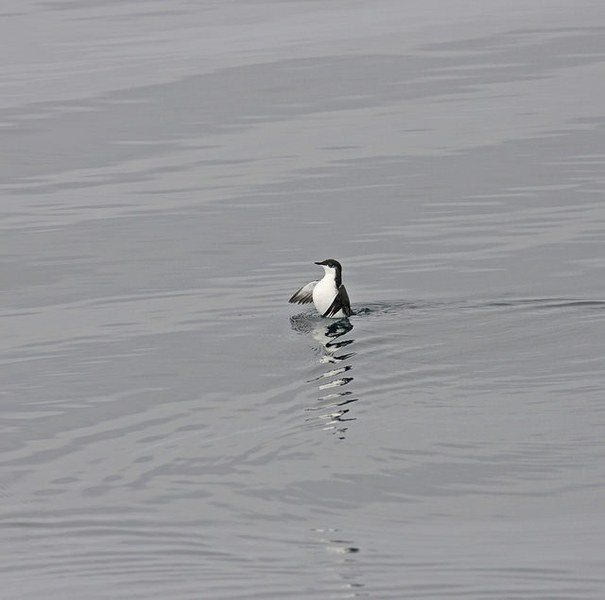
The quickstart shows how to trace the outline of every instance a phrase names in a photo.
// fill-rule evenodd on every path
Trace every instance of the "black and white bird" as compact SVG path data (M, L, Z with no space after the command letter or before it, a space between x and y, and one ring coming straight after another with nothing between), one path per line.
M324 268L324 277L320 280L312 281L295 292L290 299L290 303L304 304L313 302L317 310L323 317L338 318L349 317L352 313L349 297L345 287L342 283L342 268L340 263L332 258L314 263Z

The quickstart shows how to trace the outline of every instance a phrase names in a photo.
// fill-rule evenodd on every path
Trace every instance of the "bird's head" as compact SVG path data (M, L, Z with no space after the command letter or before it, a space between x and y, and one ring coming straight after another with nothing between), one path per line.
M325 260L314 263L323 267L325 272L329 274L331 272L335 274L338 273L339 275L342 269L341 264L337 260L333 259L325 259Z

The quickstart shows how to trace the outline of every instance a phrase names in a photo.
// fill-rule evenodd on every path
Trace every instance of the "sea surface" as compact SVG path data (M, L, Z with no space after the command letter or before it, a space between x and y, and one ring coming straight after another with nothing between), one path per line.
M601 0L326 0L2 0L0 21L0 596L4 600L258 599L601 600L605 597L605 3ZM313 261L338 258L355 313L348 321L321 319L311 307L287 304L292 291L322 274Z

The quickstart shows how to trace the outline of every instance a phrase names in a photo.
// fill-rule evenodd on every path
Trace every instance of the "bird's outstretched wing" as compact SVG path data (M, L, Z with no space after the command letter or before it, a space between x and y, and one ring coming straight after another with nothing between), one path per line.
M318 282L319 281L315 280L302 287L293 294L289 301L291 303L297 303L302 304L311 303L313 300L313 289Z
M342 310L343 314L347 317L351 315L352 311L350 306L350 302L348 294L344 285L341 285L338 290L336 295L330 306L322 316L327 317L332 317L340 311Z

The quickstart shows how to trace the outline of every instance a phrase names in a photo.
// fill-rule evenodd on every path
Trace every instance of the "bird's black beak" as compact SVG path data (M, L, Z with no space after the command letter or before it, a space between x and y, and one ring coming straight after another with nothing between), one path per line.
M321 262L315 262L314 264L322 266L324 264Z

